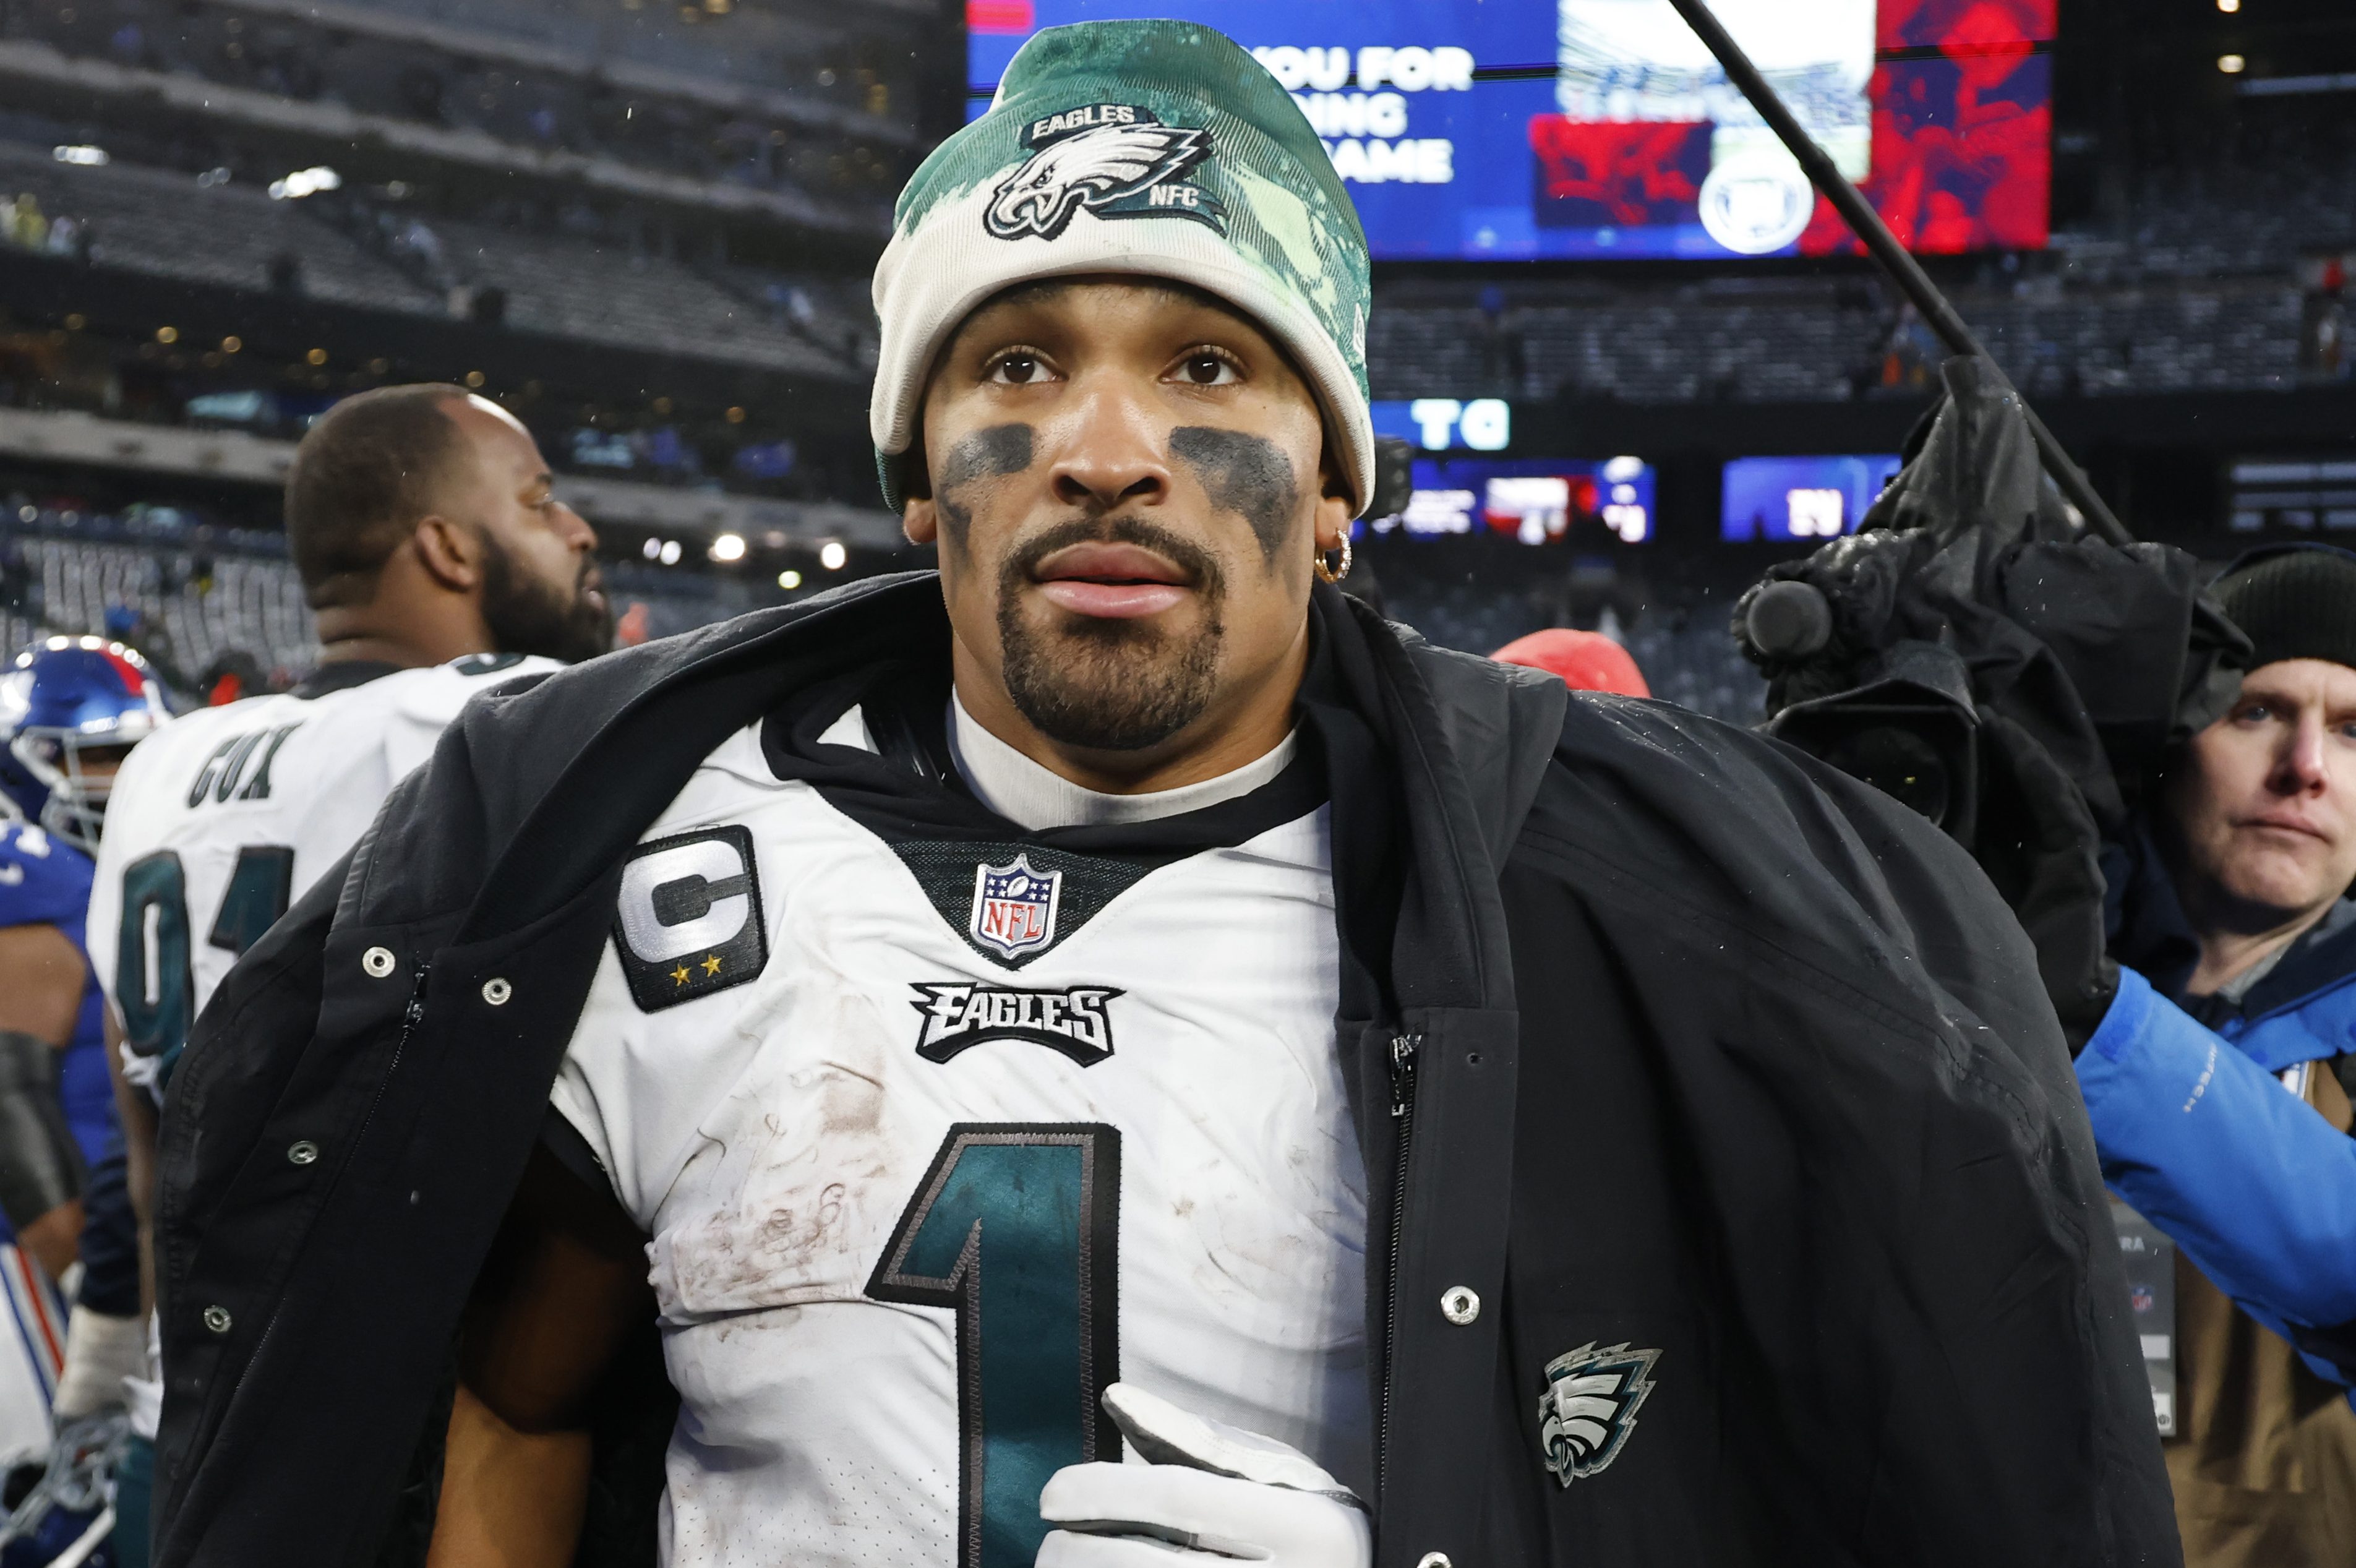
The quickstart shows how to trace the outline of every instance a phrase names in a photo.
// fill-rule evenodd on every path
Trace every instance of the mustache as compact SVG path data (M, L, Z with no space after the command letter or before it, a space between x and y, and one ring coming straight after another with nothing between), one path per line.
M1215 602L1224 595L1225 575L1216 558L1192 539L1145 519L1129 514L1106 517L1077 517L1050 526L1019 543L1009 554L1001 570L1001 588L1010 595L1033 575L1042 562L1060 551L1075 544L1092 542L1129 544L1151 551L1166 559L1184 575L1187 585Z

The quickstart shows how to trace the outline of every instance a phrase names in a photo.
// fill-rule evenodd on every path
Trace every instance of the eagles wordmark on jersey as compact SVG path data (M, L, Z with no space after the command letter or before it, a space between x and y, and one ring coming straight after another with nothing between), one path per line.
M1365 1180L1333 1040L1336 942L1325 809L1289 805L1198 849L1142 859L1002 841L905 839L830 802L825 787L773 773L755 728L723 744L645 836L621 881L613 940L552 1095L646 1231L669 1373L685 1406L669 1456L667 1563L1029 1564L1043 1535L1038 1491L1062 1465L1120 1455L1098 1395L1117 1378L1302 1448L1355 1486L1371 1482L1364 1327Z

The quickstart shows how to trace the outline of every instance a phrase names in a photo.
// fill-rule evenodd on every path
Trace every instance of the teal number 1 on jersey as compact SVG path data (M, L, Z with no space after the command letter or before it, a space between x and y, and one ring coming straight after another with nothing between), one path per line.
M1103 1389L1117 1379L1119 1132L1107 1124L960 1124L951 1129L888 1241L865 1293L875 1300L952 1308L957 1314L959 1434L958 1568L1031 1568L1047 1529L1038 1515L1041 1491L1053 1472L1067 1465L1119 1458L1119 1434L1100 1403Z

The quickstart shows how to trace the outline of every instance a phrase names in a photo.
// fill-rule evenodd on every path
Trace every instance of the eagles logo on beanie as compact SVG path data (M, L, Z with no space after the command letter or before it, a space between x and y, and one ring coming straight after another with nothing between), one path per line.
M1298 105L1260 63L1222 34L1193 23L1146 20L1093 22L1041 30L1014 57L988 113L948 139L920 166L898 199L893 237L874 274L873 298L883 332L870 419L886 502L897 510L907 497L901 465L915 441L927 374L942 346L974 309L1008 286L1053 276L1124 273L1194 285L1249 316L1292 356L1319 399L1330 441L1361 510L1372 495L1374 446L1364 360L1369 271L1364 231L1344 186Z

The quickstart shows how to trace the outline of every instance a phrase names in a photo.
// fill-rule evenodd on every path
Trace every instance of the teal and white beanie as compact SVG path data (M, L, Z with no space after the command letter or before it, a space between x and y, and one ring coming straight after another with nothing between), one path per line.
M1266 69L1226 36L1199 25L1167 20L1096 21L1041 30L1012 61L988 113L948 139L918 168L897 202L894 236L874 273L873 301L883 328L870 423L887 502L896 510L905 499L896 461L915 441L927 375L935 357L971 310L1012 284L1073 274L1135 274L1189 283L1234 305L1285 347L1312 384L1361 510L1372 494L1374 446L1364 356L1369 284L1366 243L1355 207L1301 110Z

